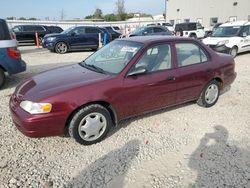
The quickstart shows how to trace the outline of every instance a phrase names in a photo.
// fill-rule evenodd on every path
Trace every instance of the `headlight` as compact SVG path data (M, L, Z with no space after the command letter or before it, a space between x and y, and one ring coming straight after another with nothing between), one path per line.
M55 40L57 38L55 37L48 37L46 40L49 42L51 42Z
M51 112L52 108L52 105L49 103L34 103L30 101L23 101L20 103L20 107L27 112L31 114L43 114Z
M217 46L221 46L226 44L229 43L229 40L223 40L225 41L221 41L217 43Z

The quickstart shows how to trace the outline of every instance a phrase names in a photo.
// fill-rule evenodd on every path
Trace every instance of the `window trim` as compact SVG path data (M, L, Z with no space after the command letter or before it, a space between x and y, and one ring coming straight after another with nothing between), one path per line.
M150 75L161 72L168 71L176 69L175 58L175 54L174 49L175 51L174 43L171 41L167 42L161 42L152 44L143 49L143 53L139 56L135 63L131 66L127 72L126 71L125 78L131 77L129 75L129 74L133 69L136 65L147 52L149 49L154 47L154 46L167 44L168 45L170 46L171 52L171 63L172 67L169 69L159 70L151 72L145 73L147 74L138 75L138 77L141 76Z
M187 41L176 41L174 45L175 52L175 56L176 60L177 69L182 68L193 66L197 65L211 62L211 56L203 46L196 42L189 41L185 40ZM183 66L179 66L178 59L177 51L176 48L176 44L180 44L178 43L186 43L195 45L199 47L199 49L202 49L207 58L207 61L202 62L194 64Z

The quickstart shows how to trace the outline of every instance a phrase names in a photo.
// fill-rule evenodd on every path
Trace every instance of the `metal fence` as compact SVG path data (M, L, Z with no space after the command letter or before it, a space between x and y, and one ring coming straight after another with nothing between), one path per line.
M54 26L58 26L65 30L73 26L101 26L99 27L106 26L117 26L121 28L122 33L126 35L127 34L135 29L139 27L145 26L149 24L156 24L160 22L164 22L166 20L157 20L145 21L141 20L135 21L130 21L110 22L100 22L80 21L46 21L34 20L36 21L30 20L7 20L7 22L10 28L11 28L17 25L39 25Z

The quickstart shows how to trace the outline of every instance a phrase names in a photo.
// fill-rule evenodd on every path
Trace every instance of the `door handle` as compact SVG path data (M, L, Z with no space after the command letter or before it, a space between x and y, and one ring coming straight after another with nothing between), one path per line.
M169 78L168 76L166 80L171 81L173 81L177 79L173 76L169 76Z

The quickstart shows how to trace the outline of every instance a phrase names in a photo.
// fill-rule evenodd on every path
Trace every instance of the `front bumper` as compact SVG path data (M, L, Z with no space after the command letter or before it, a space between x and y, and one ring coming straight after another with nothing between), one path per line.
M43 40L42 44L43 48L46 48L50 50L53 50L55 46L55 43L53 42L49 42L45 40Z
M9 106L11 114L12 119L15 125L20 132L29 137L35 138L42 137L55 136L59 136L64 134L64 129L66 120L65 117L66 117L64 113L54 113L38 115L32 115L24 111L19 105L20 103L16 101L14 96L12 96L10 100Z
M210 48L217 52L229 54L231 49L231 48L228 47L224 45L220 46L214 45L208 45Z

